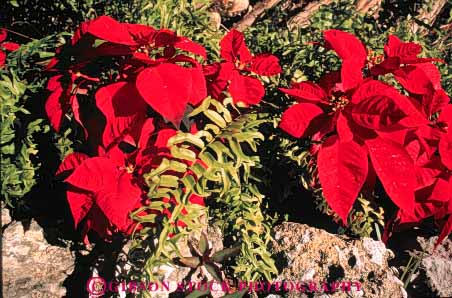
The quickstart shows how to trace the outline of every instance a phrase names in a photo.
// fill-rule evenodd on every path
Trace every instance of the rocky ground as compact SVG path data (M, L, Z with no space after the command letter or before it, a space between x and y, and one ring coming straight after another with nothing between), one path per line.
M270 298L285 297L299 297L334 298L357 297L375 298L386 297L396 298L411 297L452 297L452 243L449 239L432 254L426 254L420 263L419 270L413 275L408 296L399 277L401 269L389 266L388 262L395 254L386 248L383 243L369 238L359 240L332 234L320 229L313 228L303 224L286 222L273 229L274 240L271 246L280 274L275 280L287 284L286 291L281 290L271 294L262 292L257 296ZM46 239L46 233L34 219L27 226L18 221L12 221L7 210L2 208L2 259L3 297L33 298L38 297L78 297L83 294L84 283L89 276L96 276L96 269L106 265L111 259L97 255L91 262L98 264L85 270L85 277L74 278L80 272L80 257L76 257L69 247L50 245ZM161 266L162 278L175 283L187 278L192 281L199 281L203 272L191 272L187 267L175 267ZM214 252L223 248L221 233L213 228L206 228L207 237ZM129 263L127 259L127 244L119 255L119 267L126 271ZM419 239L420 246L427 252L431 252L435 238L429 240ZM180 243L181 250L186 256L190 256L190 250L186 241ZM177 297L172 294L161 292L155 297ZM220 292L213 296L219 297L224 294ZM73 288L80 288L75 295ZM116 269L116 279L120 276ZM189 241L198 241L192 237Z
M65 280L73 271L75 258L68 248L49 245L44 236L43 230L34 220L28 225L24 225L20 222L12 221L6 209L2 209L2 275L3 297L31 298L50 298L63 297L67 291L62 285Z

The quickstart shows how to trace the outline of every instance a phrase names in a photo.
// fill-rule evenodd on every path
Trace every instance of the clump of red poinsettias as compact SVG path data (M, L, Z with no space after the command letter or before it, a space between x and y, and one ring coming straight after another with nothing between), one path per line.
M272 76L281 73L278 58L268 54L252 55L246 46L244 37L239 31L231 30L220 43L222 61L206 65L207 53L203 46L171 31L137 24L120 23L109 17L103 16L81 24L73 36L70 44L58 49L57 54L46 69L54 73L47 85L50 94L44 106L52 126L57 132L68 123L67 113L72 112L73 118L82 129L86 143L86 153L73 152L64 159L57 172L57 177L64 177L68 185L67 197L76 225L84 221L84 236L91 229L106 239L114 232L131 233L136 226L129 216L132 211L150 203L147 197L148 188L142 176L158 166L164 157L171 158L167 142L180 129L195 133L202 123L189 122L185 115L189 106L196 107L208 96L221 100L227 91L235 102L247 106L259 103L265 92L259 76ZM192 195L189 202L204 205L203 198ZM164 198L168 204L172 202L172 198ZM184 225L183 221L172 224ZM162 212L168 216L169 210Z
M452 231L452 105L446 92L442 89L440 72L432 62L442 60L431 58L420 58L421 46L411 42L403 42L391 34L384 48L384 55L375 56L352 34L337 30L326 30L324 34L324 47L335 51L342 61L341 69L325 74L318 83L308 82L293 83L290 89L280 89L299 101L284 112L280 127L294 137L310 137L313 143L311 151L315 157L319 182L329 206L337 213L346 225L349 213L359 193L365 188L373 191L377 176L386 192L399 209L394 222L399 227L405 224L416 223L432 215L441 229L438 244ZM398 86L389 84L385 80L390 73L396 81Z

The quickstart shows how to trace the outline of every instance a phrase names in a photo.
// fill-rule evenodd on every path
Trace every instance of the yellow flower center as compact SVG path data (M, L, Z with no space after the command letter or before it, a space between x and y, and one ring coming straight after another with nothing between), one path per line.
M382 54L378 54L378 53L371 50L369 50L368 57L368 63L369 67L375 66L375 65L379 64L384 61L384 55Z
M330 106L332 106L332 110L335 112L339 110L344 108L350 101L347 97L342 95L342 96L337 97L333 95L330 99Z

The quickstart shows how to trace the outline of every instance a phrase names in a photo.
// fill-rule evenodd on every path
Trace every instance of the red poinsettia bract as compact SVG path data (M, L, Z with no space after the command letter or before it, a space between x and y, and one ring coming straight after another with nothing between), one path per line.
M9 42L5 41L7 37L7 33L6 30L0 28L0 68L4 66L6 59L6 51L11 52L16 50L21 46L18 44L13 42Z
M206 85L202 68L196 60L184 54L180 54L175 50L179 50L206 58L205 48L184 37L177 36L174 32L167 30L159 30L143 25L120 23L109 17L103 16L96 19L83 23L72 38L72 46L67 49L61 51L60 56L70 54L74 56L77 63L73 63L68 67L58 57L53 59L48 68L59 73L49 81L48 91L52 92L46 104L46 111L54 129L59 131L63 117L71 107L76 120L79 116L77 94L83 94L93 81L99 81L99 78L92 78L84 73L89 70L90 63L94 63L97 58L104 56L116 56L122 59L122 71L119 75L136 88L136 95L141 96L143 101L164 118L178 127L184 114L188 104L196 105L207 96ZM122 101L123 105L118 109L125 108L126 101ZM100 40L100 45L95 43Z
M387 194L399 208L399 222L418 221L430 216L443 220L441 238L450 232L450 186L450 157L452 153L451 133L449 127L451 113L448 96L441 87L439 71L432 62L440 59L417 58L421 50L419 45L412 43L403 43L391 35L385 49L386 59L378 65L367 58L368 51L356 37L349 33L336 30L326 30L324 34L325 48L334 50L342 61L341 70L323 75L318 84L311 82L293 83L290 89L280 88L283 92L294 97L299 102L283 112L280 127L294 137L309 137L315 142L321 142L321 146L315 149L319 181L328 204L345 223L356 198L365 184L372 184L374 174L378 176ZM379 81L379 75L392 72L396 79L409 95L404 95L395 87ZM363 76L364 68L370 68L369 76Z
M270 54L264 54L252 55L246 45L244 35L233 28L220 42L220 53L221 57L224 61L220 63L216 63L206 66L205 71L207 79L209 92L214 98L220 98L222 92L227 90L231 95L235 103L241 102L247 105L254 105L259 103L265 94L264 87L259 79L250 76L251 73L262 76L274 76L278 74L282 71L277 57Z

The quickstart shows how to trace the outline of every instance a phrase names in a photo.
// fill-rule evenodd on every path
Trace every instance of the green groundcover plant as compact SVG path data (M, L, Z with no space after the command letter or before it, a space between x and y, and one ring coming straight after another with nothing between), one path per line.
M392 232L433 217L439 230L437 245L452 232L452 115L448 85L442 83L442 74L449 77L446 57L425 48L425 40L409 41L403 33L368 35L376 30L375 20L350 17L339 26L323 21L333 16L327 7L313 17L322 20L308 28L294 32L274 22L263 22L250 29L251 51L243 33L233 29L222 32L209 29L206 3L158 1L153 5L142 5L142 14L126 14L124 23L104 14L82 22L73 34L63 33L20 45L7 41L7 29L0 31L0 92L2 104L1 135L2 199L15 206L38 183L41 160L35 142L37 133L48 136L58 150L60 163L52 178L63 185L74 223L86 244L93 232L107 243L118 233L132 240L132 250L143 250L146 256L140 272L142 278L156 279L158 266L172 263L176 256L186 266L195 268L202 263L216 280L225 278L216 264L233 255L238 255L230 265L234 276L248 280L271 279L278 273L268 248L274 220L265 206L269 198L262 194L266 187L265 164L272 153L297 161L302 184L319 197L319 205L342 226L353 225L363 217L366 225L369 216L385 227L383 239L387 240ZM210 256L205 237L201 236L198 256L189 258L180 254L177 243L195 232L199 234L209 221L220 227L225 237L237 245ZM389 199L397 209L393 216L386 215L382 197ZM37 97L44 103L39 108L28 103ZM369 226L356 233L369 235ZM185 19L196 20L184 27ZM134 19L153 26L134 23ZM359 204L365 213L356 212Z

